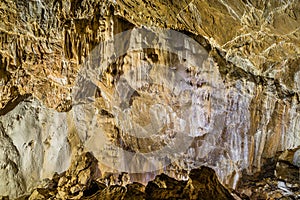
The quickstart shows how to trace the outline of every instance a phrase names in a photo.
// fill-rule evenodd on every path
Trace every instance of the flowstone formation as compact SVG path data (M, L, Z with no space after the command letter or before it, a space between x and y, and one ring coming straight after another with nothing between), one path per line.
M233 188L240 198L299 198L300 125L299 100L300 80L300 36L300 3L296 0L287 1L223 0L158 1L134 0L69 0L65 1L49 0L31 1L19 0L15 1L3 0L0 4L0 141L0 175L0 195L15 198L23 194L37 194L44 189L36 189L43 181L63 172L70 173L58 191L64 191L63 196L77 194L80 199L86 189L83 184L77 184L78 172L66 170L71 166L76 166L78 156L90 151L98 161L97 165L102 173L127 173L131 180L151 184L157 193L175 198L173 191L159 192L165 186L151 182L157 174L164 173L178 181L180 191L185 188L189 198L197 198L198 192L187 186L191 182L188 175L201 166L207 166L214 169L221 182L229 188ZM130 187L138 194L145 193L145 188L137 183ZM116 187L120 194L124 195L124 187ZM104 188L89 182L86 186ZM105 192L112 195L112 190L106 187ZM74 176L75 183L67 179ZM219 185L212 180L213 185Z

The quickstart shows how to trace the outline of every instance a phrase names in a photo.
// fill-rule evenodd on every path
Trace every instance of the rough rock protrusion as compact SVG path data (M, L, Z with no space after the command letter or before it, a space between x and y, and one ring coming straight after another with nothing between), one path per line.
M74 159L70 167L67 171L60 174L55 174L51 180L44 180L45 183L32 191L30 195L28 196L29 200L40 199L80 199L89 197L93 197L99 190L104 188L105 186L98 183L95 180L101 176L100 171L98 167L98 162L96 158L89 152L85 152Z
M89 152L86 152L79 156L77 156L76 160L72 162L71 166L59 180L58 183L58 193L57 197L60 198L71 199L69 198L76 199L80 199L84 194L84 192L90 189L92 185L92 182L101 176L100 170L99 170L98 166L98 162L96 158Z
M187 184L187 188L189 188L189 199L207 199L224 200L226 199L231 200L235 199L233 197L227 189L220 183L216 174L214 170L208 167L203 166L201 167L196 169L192 169L189 175L190 179Z
M276 166L275 174L277 178L282 179L289 182L300 183L300 164L299 166L300 160L300 147L295 149L290 150L286 150L280 155L277 163Z
M152 181L150 181L146 187L146 191L147 199L194 199L194 200L198 199L211 200L209 199L222 200L234 200L234 199L230 192L220 183L216 174L214 170L208 167L203 166L196 169L192 169L189 175L189 181L179 181L168 176L164 174L159 175Z
M109 199L116 200L156 200L179 199L194 200L198 199L209 200L213 199L218 200L232 200L234 199L230 192L220 183L214 170L208 167L199 167L201 168L191 170L189 181L180 181L163 174L157 175L154 180L148 182L146 188L143 184L135 182L124 185L124 182L117 184L112 184L108 185L104 183L105 179L105 175L100 179L95 180L99 175L98 169L96 166L97 162L91 153L83 153L72 165L67 171L59 175L55 175L52 180L48 180L46 186L34 189L29 197L30 200L39 199L74 199L105 200ZM124 172L119 175L124 178ZM85 176L81 176L81 174L85 174Z

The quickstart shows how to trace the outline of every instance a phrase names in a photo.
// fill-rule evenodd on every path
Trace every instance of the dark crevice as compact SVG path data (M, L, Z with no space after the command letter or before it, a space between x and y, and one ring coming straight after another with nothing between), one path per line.
M87 190L83 191L83 195L84 197L88 197L93 195L97 193L98 192L100 191L98 190L102 190L105 188L101 188L99 184L96 183L98 182L92 181L90 186Z
M5 106L4 108L0 109L0 116L2 116L13 110L18 104L31 96L31 94L26 94L24 95L19 95L15 98L14 98L9 101L8 102Z

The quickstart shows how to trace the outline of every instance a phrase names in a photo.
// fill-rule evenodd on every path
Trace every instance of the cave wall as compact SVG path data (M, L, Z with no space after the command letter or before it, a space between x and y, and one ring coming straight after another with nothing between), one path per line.
M299 91L300 87L299 32L300 4L296 1L186 1L139 1L131 0L115 1L79 0L73 1L11 1L5 0L0 3L1 9L0 36L0 100L1 162L1 174L0 193L4 195L17 196L29 190L40 180L51 177L54 172L64 172L68 167L73 157L83 151L93 151L100 162L100 168L103 172L115 167L126 170L163 171L176 178L185 179L184 170L189 170L204 164L213 167L223 182L231 187L236 187L244 169L249 175L261 171L269 158L273 158L277 152L295 148L300 145ZM186 143L192 141L190 147L173 154L169 150L165 156L174 163L167 167L165 162L151 161L156 155L136 159L135 170L126 162L139 153L152 152L170 144L170 132L179 130L188 136ZM175 52L159 51L160 46L153 46L124 54L114 55L120 48L120 33L133 29L137 30L121 36L130 42L122 48L126 50L141 43L135 35L142 26L154 37L163 36L169 41L163 49L180 49ZM163 33L164 28L175 30L196 42L202 51L197 55L192 47ZM101 150L97 147L108 144L119 148ZM98 72L92 65L101 63L104 67ZM136 137L144 131L152 137ZM179 59L183 48L187 58ZM148 79L140 74L147 70ZM134 80L129 73L137 76ZM100 126L101 134L96 134ZM132 154L124 156L124 151ZM102 161L104 156L110 161ZM105 43L109 48L101 47ZM184 80L183 85L177 83Z

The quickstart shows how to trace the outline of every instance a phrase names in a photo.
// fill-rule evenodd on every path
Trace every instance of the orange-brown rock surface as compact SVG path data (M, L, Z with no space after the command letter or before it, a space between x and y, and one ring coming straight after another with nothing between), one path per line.
M159 174L163 172L174 178L186 180L188 172L203 165L213 168L224 184L232 188L238 188L245 179L268 178L262 174L294 184L298 181L300 134L299 92L300 88L300 36L300 5L298 1L218 0L161 1L135 0L29 0L2 0L0 6L0 138L2 142L0 146L0 195L14 197L32 191L43 179L52 177L55 172L61 173L74 164L70 161L83 152L91 151L99 161L101 172L128 172L132 178L146 183ZM281 182L278 187L284 188ZM72 188L79 191L83 188Z

